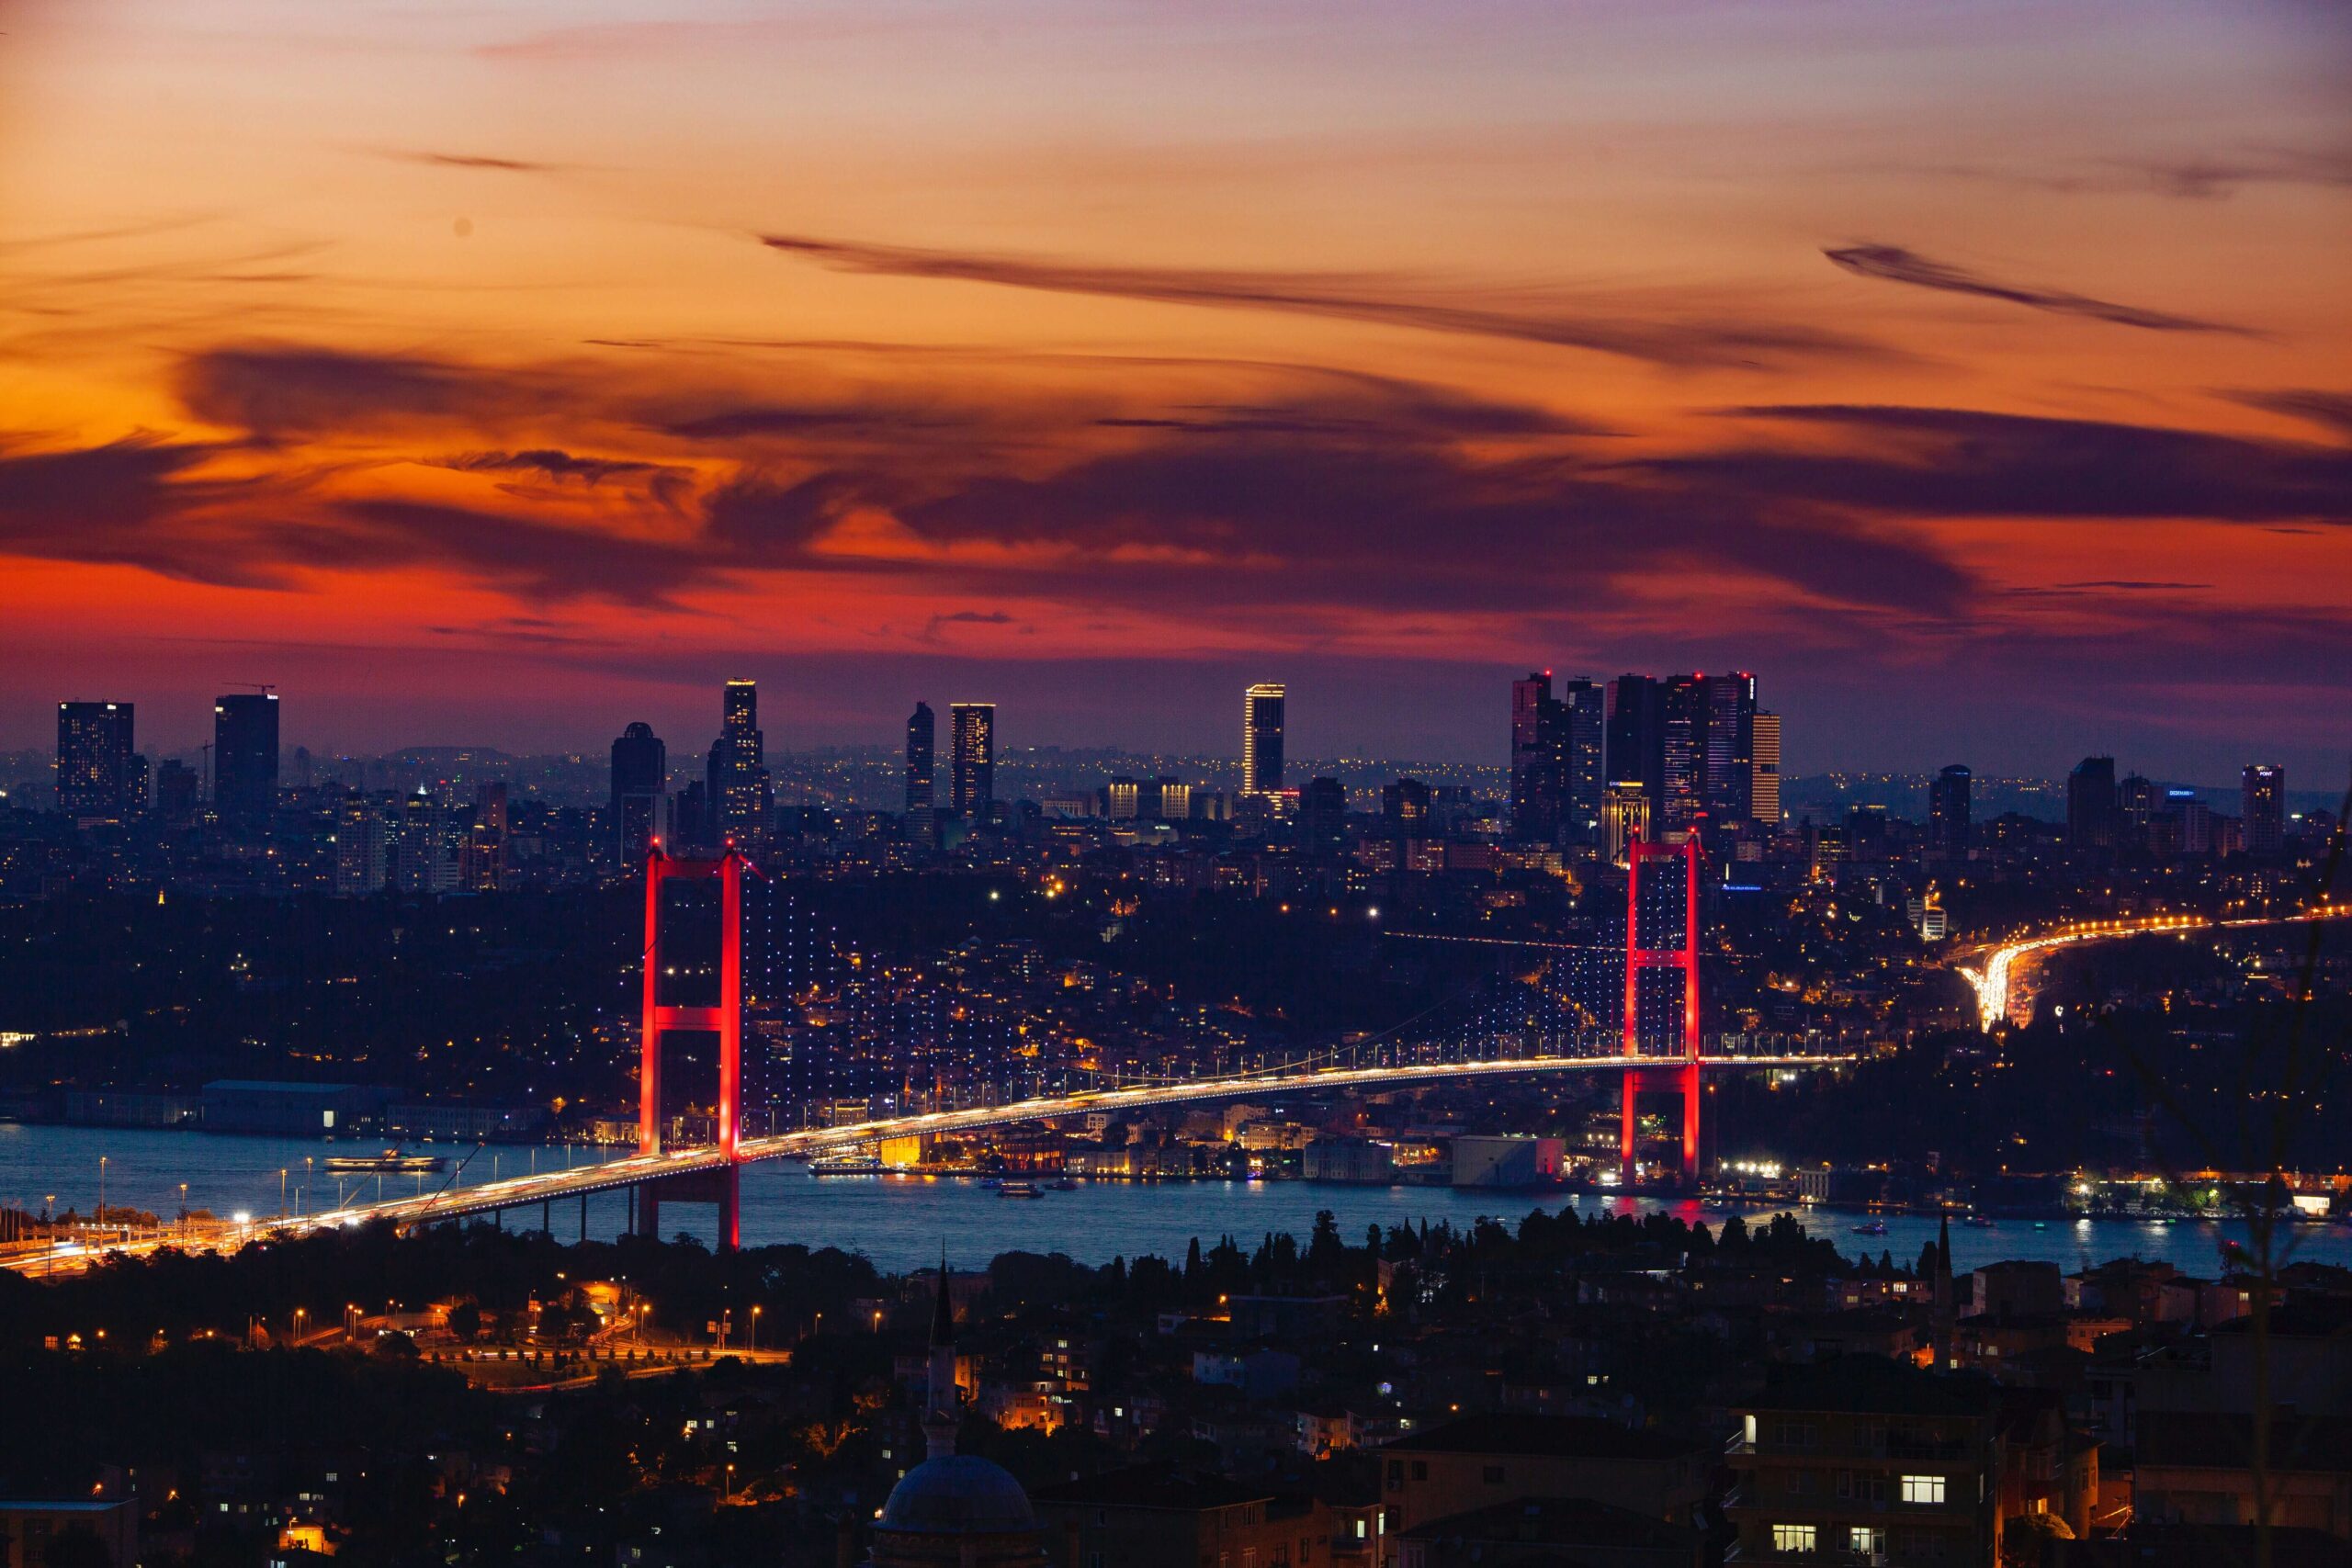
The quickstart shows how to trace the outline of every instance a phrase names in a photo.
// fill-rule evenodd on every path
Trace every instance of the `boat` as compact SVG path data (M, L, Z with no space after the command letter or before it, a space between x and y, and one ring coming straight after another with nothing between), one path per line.
M1962 1222L1967 1225L1979 1228L1993 1228L1996 1223L1990 1217L1984 1215L1970 1215Z
M1866 1235L1883 1236L1888 1234L1886 1225L1883 1221L1873 1220L1866 1224L1851 1226L1852 1234Z
M808 1166L809 1174L816 1177L878 1174L884 1168L879 1156L853 1156L813 1161Z
M376 1156L330 1156L322 1162L327 1171L341 1174L428 1174L442 1171L445 1162L441 1156L420 1154L402 1154L396 1149L388 1149Z
M1012 1199L1016 1198L1030 1199L1039 1198L1042 1194L1038 1187L1033 1182L1023 1180L1007 1180L998 1185L997 1193L1000 1198Z
M1049 1190L1057 1191L1074 1191L1079 1190L1078 1185L1072 1179L1065 1176L1049 1184Z

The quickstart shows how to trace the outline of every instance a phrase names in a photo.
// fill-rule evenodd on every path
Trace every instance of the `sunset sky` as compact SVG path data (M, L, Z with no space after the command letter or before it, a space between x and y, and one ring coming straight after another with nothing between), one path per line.
M2088 750L2159 776L2222 783L2245 761L2284 761L2298 789L2342 783L2352 722L2352 11L2334 4L1575 3L976 0L0 0L0 747L47 747L61 697L136 700L145 750L194 745L215 692L275 682L290 747L595 747L639 717L690 752L714 733L722 679L758 676L771 748L892 739L913 700L997 699L1003 741L1234 750L1245 682L1288 680L1295 753L1500 759L1510 675L1751 668L1787 722L1789 766L2058 773Z

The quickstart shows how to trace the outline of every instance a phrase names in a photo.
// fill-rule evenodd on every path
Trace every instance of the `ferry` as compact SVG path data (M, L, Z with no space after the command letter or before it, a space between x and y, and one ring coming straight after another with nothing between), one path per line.
M1071 1178L1064 1176L1049 1184L1049 1190L1057 1191L1077 1191L1080 1186Z
M1889 1233L1884 1222L1875 1220L1863 1224L1859 1224L1851 1227L1852 1234L1863 1235L1883 1236Z
M330 1156L322 1162L327 1171L341 1174L429 1174L442 1171L445 1162L440 1156L422 1154L402 1154L396 1149L388 1149L377 1156Z
M811 1177L872 1175L880 1173L884 1168L880 1156L869 1155L843 1156L809 1162L808 1169Z
M1035 1199L1042 1196L1040 1189L1033 1182L1025 1180L1008 1180L1001 1183L997 1189L998 1197L1011 1199Z
M1964 1224L1969 1226L1980 1228L1994 1228L1996 1222L1989 1216L1979 1214L1973 1214L1966 1217Z

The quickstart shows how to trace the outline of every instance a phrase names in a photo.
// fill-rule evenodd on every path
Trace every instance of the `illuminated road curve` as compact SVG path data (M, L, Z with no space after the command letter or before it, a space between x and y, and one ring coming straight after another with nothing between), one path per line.
M1046 1098L746 1139L738 1147L741 1161L805 1157L894 1138L975 1131L1038 1120L1289 1092L1361 1088L1390 1089L1411 1083L1567 1071L1607 1071L1679 1066L1679 1058L1621 1057L1543 1057L1416 1066L1328 1069L1281 1076L1223 1078ZM449 1189L425 1196L341 1208L304 1219L254 1227L256 1233L283 1235L387 1219L406 1226L638 1185L657 1178L719 1168L724 1162L715 1148L698 1146L653 1156L633 1156L598 1165ZM1708 1057L1709 1068L1824 1066L1849 1064L1850 1055Z
M1958 966L1975 992L1982 1028L1988 1032L2000 1022L2012 1017L2011 976L2018 958L2057 948L2141 934L2234 929L2352 917L2352 903L2324 905L2295 915L2216 920L2198 915L2161 915L2126 920L2089 922L1991 949L1981 967Z

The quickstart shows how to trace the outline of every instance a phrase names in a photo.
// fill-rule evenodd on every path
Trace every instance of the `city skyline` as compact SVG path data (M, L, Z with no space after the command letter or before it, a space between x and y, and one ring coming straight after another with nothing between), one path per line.
M0 322L19 373L0 396L0 554L13 592L0 745L36 745L60 695L136 699L162 745L181 743L179 711L259 676L316 700L315 745L357 750L432 739L587 748L632 717L683 735L714 677L761 679L779 746L887 739L912 693L987 689L1022 741L1221 745L1234 683L1279 677L1297 698L1293 750L1498 756L1482 694L1523 671L1769 669L1792 764L2054 772L2093 747L2213 780L2262 754L2311 779L2339 770L2352 653L2338 583L2350 572L2339 251L2346 216L2344 13L2312 6L2109 8L1455 9L1379 6L1340 47L1311 9L1149 16L1062 7L846 14L821 7L413 7L393 17L242 0L205 11L112 1L10 7L0 129Z

